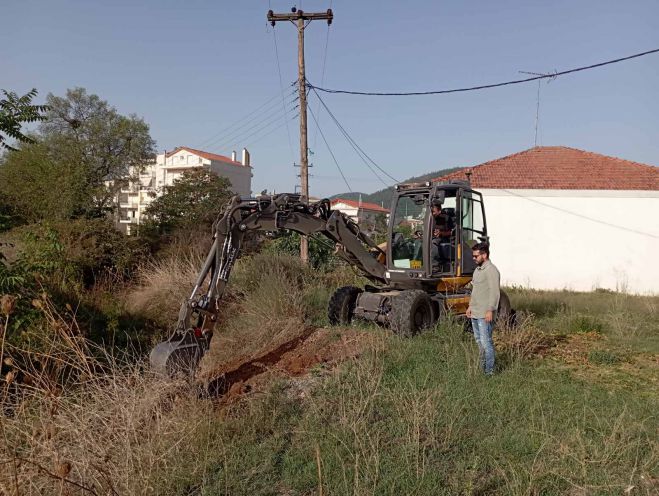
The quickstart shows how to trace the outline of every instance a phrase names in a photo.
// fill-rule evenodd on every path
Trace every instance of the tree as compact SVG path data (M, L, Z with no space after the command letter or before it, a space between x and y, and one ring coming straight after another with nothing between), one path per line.
M145 210L145 214L153 224L160 234L168 234L177 229L193 227L198 228L201 224L205 229L212 224L232 194L230 190L230 183L228 179L217 175L206 168L196 168L185 172L170 186L166 187L163 195L155 199Z
M66 97L59 97L49 94L47 98L48 112L45 120L40 127L41 134L60 158L69 162L74 161L80 164L84 172L85 182L93 201L93 208L98 212L105 210L112 204L116 191L131 168L139 170L155 155L155 143L149 133L149 126L140 118L133 114L127 117L119 114L116 109L96 95L87 93L83 87L67 90ZM115 186L108 189L108 181Z
M381 213L376 215L375 219L375 223L372 234L372 238L375 242L379 244L383 242L387 241L388 224L386 215Z
M27 221L52 220L80 217L102 217L112 208L116 191L121 185L131 166L138 169L154 155L154 143L149 134L148 124L133 115L127 117L123 116L96 95L89 95L82 87L67 91L66 97L57 97L49 94L47 98L48 109L43 122L40 126L36 142L23 146L21 150L8 152L0 163L0 196L4 195L16 209Z
M13 150L17 150L6 142L7 137L11 138L24 143L33 143L34 139L22 132L21 129L23 123L29 123L39 121L44 119L43 113L48 110L47 106L39 105L32 105L32 100L37 94L37 90L33 89L26 94L20 97L14 92L2 91L5 97L4 99L0 99L0 149Z
M90 202L89 194L87 191L84 171L77 162L57 159L52 153L48 143L41 141L24 146L20 152L9 152L0 164L0 198L4 198L14 215L29 223L45 220L63 220L81 216Z
M320 269L324 270L332 268L335 263L339 260L334 254L335 248L331 241L325 238L322 235L308 236L309 244L309 263L315 269ZM266 251L270 251L276 253L285 253L294 256L299 256L299 248L301 235L294 231L286 231L277 233L277 237L266 247Z

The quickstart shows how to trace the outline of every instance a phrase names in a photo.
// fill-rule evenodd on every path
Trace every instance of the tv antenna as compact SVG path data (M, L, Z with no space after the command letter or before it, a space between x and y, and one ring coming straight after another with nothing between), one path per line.
M534 147L537 147L538 136L539 116L540 101L541 89L541 85L542 79L538 79L537 98L536 110L535 129ZM544 76L548 78L547 83L553 81L558 76L547 73L541 73L525 71L517 71L520 73L530 75L540 76Z

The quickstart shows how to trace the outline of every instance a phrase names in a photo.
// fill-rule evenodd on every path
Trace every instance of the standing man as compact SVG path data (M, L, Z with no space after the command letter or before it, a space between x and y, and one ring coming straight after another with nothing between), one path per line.
M472 283L473 288L466 316L471 319L474 337L478 345L480 365L486 375L490 376L494 373L495 355L492 333L500 298L500 272L489 259L489 245L484 242L475 244L472 248L473 258L477 266L473 274Z

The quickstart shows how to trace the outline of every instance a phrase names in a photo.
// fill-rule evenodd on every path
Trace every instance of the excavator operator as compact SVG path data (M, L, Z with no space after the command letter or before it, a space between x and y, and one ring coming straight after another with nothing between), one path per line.
M434 220L432 245L431 249L432 269L433 273L437 273L443 271L443 265L451 262L450 249L450 244L453 227L451 217L444 211L442 211L442 204L438 201L433 201L431 205L431 214Z

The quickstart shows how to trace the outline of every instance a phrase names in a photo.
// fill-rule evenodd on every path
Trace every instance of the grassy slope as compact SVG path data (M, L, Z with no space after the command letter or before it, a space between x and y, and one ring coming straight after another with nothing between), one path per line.
M501 373L488 381L475 370L476 354L471 337L450 323L414 339L403 340L384 334L380 349L329 374L319 370L304 398L290 383L282 382L267 393L234 406L230 414L212 424L208 441L220 455L209 465L203 485L209 494L318 494L351 494L619 494L634 485L633 494L654 494L658 473L656 367L658 331L656 321L657 298L639 298L603 293L586 294L513 291L513 300L520 309L537 308L541 316L524 322L520 335L499 337ZM628 368L652 355L655 365L639 373ZM570 353L583 338L588 346L576 361ZM559 344L543 358L532 358L547 343ZM191 482L182 474L181 489ZM556 336L572 339L562 346ZM366 327L363 332L383 332Z
M658 299L609 293L540 292L512 290L513 305L536 316L523 318L517 331L496 333L500 374L486 380L476 369L476 352L472 337L451 321L412 339L401 339L371 325L358 328L381 337L372 351L333 370L314 368L308 376L282 381L217 411L213 401L175 384L165 384L134 369L118 369L113 375L100 378L76 393L54 397L50 390L22 404L29 405L5 422L4 462L20 456L22 464L3 463L0 473L0 491L11 494L16 484L23 494L48 494L61 491L62 482L34 464L56 471L69 467L67 479L95 489L98 494L304 494L456 494L620 494L633 485L630 494L656 494L659 481L657 434L657 356L659 352ZM222 335L246 347L277 335L291 319L325 326L324 307L333 287L355 281L348 271L323 275L306 271L297 264L258 256L237 268L231 299L236 316L222 324ZM66 482L70 494L86 493ZM276 283L262 288L264 274ZM166 292L172 290L161 280L157 286ZM265 290L271 303L262 306Z

